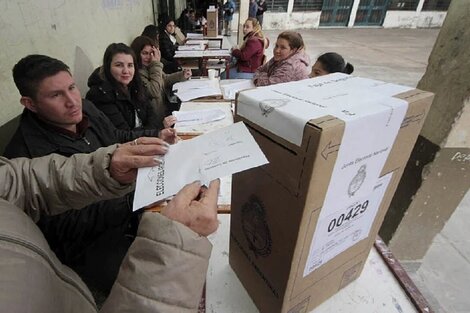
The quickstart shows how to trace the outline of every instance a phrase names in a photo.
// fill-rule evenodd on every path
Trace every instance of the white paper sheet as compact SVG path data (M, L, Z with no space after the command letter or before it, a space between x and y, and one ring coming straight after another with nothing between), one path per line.
M176 124L175 127L178 133L193 134L198 135L231 125L233 122L233 114L232 110L231 103L226 101L214 102L201 102L183 102L180 108L180 112L184 112L197 110L208 109L212 109L216 108L222 110L225 114L225 118L221 120L210 122L203 124L183 126Z
M229 100L234 100L237 92L248 89L255 88L255 84L254 86L252 79L228 79L226 80L221 80L220 83L220 88L222 92L224 99Z
M304 277L311 273L316 269L355 244L368 237L372 225L374 221L386 190L394 173L389 173L378 180L370 194L355 201L327 210L331 213L320 218L318 222L303 275Z
M219 109L215 108L216 109L206 109L189 111L183 112L185 111L175 111L171 114L176 117L177 121L175 125L175 128L187 126L196 125L207 123L224 119L226 115L225 116L225 112Z
M221 91L220 89L218 80L200 79L192 79L182 82L174 83L173 90L175 94L180 100L184 102L188 101L202 97L215 96L221 95Z
M199 58L203 57L203 52L202 50L190 51L181 51L177 50L175 53L174 58Z
M187 33L186 37L189 39L190 38L202 38L203 36L203 34L201 33Z
M150 204L166 198L175 194L185 185L197 180L207 183L211 180L229 175L268 163L266 158L244 124L240 122L227 127L194 138L194 139L182 141L177 144L171 146L169 151L162 159L162 164L155 167L139 169L137 178L133 209L136 210Z
M178 51L203 51L205 48L204 44L198 44L200 45L193 44L189 44L191 45L183 45L178 47Z
M188 38L188 39L185 44L186 45L207 45L209 41L207 40L201 40Z

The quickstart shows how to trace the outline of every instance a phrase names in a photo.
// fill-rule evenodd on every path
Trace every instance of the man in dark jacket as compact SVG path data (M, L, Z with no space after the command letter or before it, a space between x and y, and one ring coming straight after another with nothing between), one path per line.
M89 101L83 100L67 65L60 61L43 55L30 55L19 61L13 68L14 81L21 95L20 103L25 107L21 117L19 127L5 150L4 155L9 158L22 157L34 158L54 153L70 156L76 153L90 153L101 147L131 141L143 136L158 137L158 130L149 130L129 131L116 129L108 118ZM52 248L60 259L79 273L83 280L92 288L104 295L108 292L116 276L120 264L131 242L132 229L128 229L133 218L129 195L118 199L100 201L80 210L71 210L55 216L41 216L38 224Z

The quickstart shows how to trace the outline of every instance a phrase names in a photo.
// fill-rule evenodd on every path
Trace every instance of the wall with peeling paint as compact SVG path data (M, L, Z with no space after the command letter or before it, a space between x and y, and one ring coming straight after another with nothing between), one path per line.
M53 0L22 0L18 1L0 0L0 40L2 47L0 54L0 102L2 106L0 113L0 126L20 114L22 107L19 102L19 94L13 82L11 75L12 68L19 59L29 54L46 54L62 60L70 67L83 94L86 92L86 80L93 69L100 65L105 48L112 42L123 42L129 44L133 38L140 34L145 26L153 22L152 2L148 0L89 0L75 1Z

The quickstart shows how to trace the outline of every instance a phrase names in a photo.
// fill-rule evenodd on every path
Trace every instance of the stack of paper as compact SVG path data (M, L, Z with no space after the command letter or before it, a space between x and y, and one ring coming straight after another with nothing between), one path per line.
M224 119L226 115L225 112L217 108L207 109L188 111L175 111L171 114L176 117L177 121L175 127L175 128L194 125L202 124L220 120Z
M209 41L207 40L192 39L188 39L185 44L186 45L199 45L203 44L204 45L208 45Z
M224 99L229 100L234 100L237 92L248 89L254 88L256 87L253 83L251 79L229 79L227 80L221 80L220 83L220 88L222 92L223 96Z
M201 33L187 33L186 38L189 39L194 38L201 39L203 38L203 34Z
M192 100L198 98L202 97L215 96L221 96L222 94L220 89L218 80L200 79L190 79L190 80L182 82L177 83L173 85L173 90L176 96L183 102Z
M201 44L197 45L192 45L193 44L189 45L183 45L178 47L178 51L203 51L205 49L205 45Z

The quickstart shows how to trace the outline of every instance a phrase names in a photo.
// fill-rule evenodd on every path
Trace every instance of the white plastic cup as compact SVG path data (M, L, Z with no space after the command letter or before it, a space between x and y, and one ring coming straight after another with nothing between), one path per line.
M208 77L210 80L214 80L216 75L216 70L214 69L209 69L208 72Z

